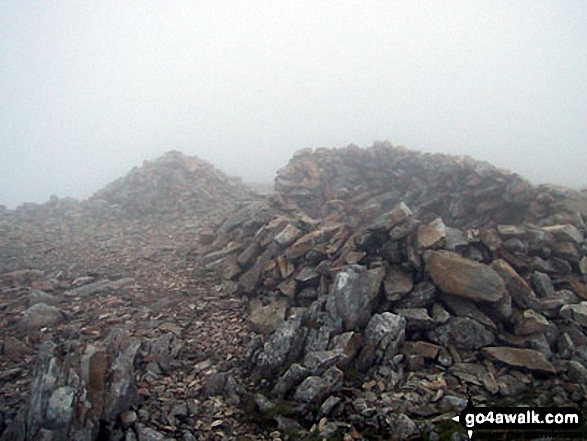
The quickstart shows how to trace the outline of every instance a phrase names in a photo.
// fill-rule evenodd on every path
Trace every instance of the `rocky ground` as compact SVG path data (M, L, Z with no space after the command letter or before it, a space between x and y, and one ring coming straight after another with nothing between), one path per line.
M476 405L576 405L587 396L587 285L586 200L580 192L546 186L536 187L514 174L468 158L423 154L381 144L368 149L300 151L278 175L274 193L256 185L254 193L201 160L173 152L135 169L85 202L54 199L47 203L0 211L0 316L2 333L0 363L0 427L3 440L117 439L121 440L298 439L466 439L463 428L449 420L472 399Z

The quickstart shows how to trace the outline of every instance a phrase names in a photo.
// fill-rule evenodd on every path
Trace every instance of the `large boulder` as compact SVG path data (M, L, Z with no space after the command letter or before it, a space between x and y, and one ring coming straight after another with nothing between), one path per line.
M334 318L341 318L344 331L361 330L369 322L378 301L381 284L385 275L384 268L378 268L369 270L359 265L351 265L345 267L336 275L332 289L327 299L326 308L330 315Z
M424 254L428 271L437 286L446 292L475 301L492 302L498 302L506 293L506 289L502 278L492 269L486 265L464 258L453 252L447 251L432 251Z

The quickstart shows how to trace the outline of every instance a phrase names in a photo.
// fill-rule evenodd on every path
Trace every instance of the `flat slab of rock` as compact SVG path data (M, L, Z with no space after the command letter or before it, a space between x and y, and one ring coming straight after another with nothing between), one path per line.
M486 347L481 350L484 356L492 360L501 362L511 366L525 368L529 370L547 373L556 373L556 369L554 367L544 356L541 352L530 349L523 349L507 347Z
M554 235L557 239L562 240L570 240L580 245L583 241L583 233L572 225L568 224L562 225L556 225L544 227L543 226L543 230L548 232Z
M476 301L495 302L499 301L506 293L505 285L501 277L492 269L486 265L464 258L453 252L447 251L432 251L425 254L426 264L429 272L436 285L446 292Z

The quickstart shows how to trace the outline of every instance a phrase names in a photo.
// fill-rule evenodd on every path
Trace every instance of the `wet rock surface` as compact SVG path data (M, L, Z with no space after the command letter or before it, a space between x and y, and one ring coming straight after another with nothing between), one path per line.
M518 176L468 158L423 154L379 143L374 148L301 151L276 177L275 193L266 198L253 195L205 162L173 152L129 173L87 201L56 200L0 213L0 322L4 331L0 347L0 396L2 439L126 439L131 440L310 439L436 439L449 436L440 425L463 408L471 395L475 404L556 405L574 404L587 396L587 297L585 225L580 195L570 190L531 185Z

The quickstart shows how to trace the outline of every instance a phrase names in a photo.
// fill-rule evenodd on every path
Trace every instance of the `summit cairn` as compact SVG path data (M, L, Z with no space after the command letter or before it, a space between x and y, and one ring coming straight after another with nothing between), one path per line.
M423 154L381 143L369 148L302 150L277 174L272 216L254 216L238 225L230 216L223 222L232 228L204 252L204 268L217 271L226 285L249 300L251 328L260 334L249 350L250 372L263 391L258 410L281 422L287 416L274 414L288 402L297 421L314 422L321 436L343 435L367 430L397 438L397 432L409 436L434 432L435 428L414 421L462 410L470 392L477 403L508 402L527 405L570 404L587 394L587 387L577 379L587 380L587 336L583 311L587 294L585 224L580 195L572 190L532 185L517 175L467 157ZM247 228L256 220L260 226L256 231ZM279 312L280 323L267 311ZM227 231L221 223L216 231Z
M170 151L154 161L144 161L142 166L133 168L127 175L112 182L92 196L89 201L96 209L105 209L122 217L139 219L148 216L169 216L205 214L211 210L230 207L238 200L250 196L240 179L228 176L209 163L195 156L187 156L178 151Z

